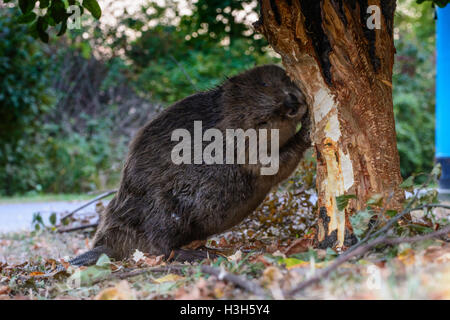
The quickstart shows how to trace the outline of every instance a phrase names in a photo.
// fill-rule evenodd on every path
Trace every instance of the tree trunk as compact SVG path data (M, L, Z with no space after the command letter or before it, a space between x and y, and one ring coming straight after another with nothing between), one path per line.
M317 159L317 171L318 213L319 217L317 237L319 248L344 249L356 242L348 217L357 211L365 208L368 200L375 195L383 195L384 206L391 209L400 209L405 195L399 187L401 180L399 158L396 141L392 94L392 73L395 49L393 39L393 23L396 0L261 0L261 19L255 23L255 28L264 35L273 48L282 56L283 63L288 73L306 95L311 107L311 116L313 121L312 138ZM343 195L355 195L356 199L351 199L345 209L339 210L336 198ZM380 9L378 16L367 13L370 5L376 5ZM372 18L379 18L380 29L369 29L367 22L378 22Z

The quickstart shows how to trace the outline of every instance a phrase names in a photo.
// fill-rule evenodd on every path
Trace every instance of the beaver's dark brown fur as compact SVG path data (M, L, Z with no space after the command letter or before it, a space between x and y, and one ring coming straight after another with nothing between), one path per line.
M103 252L116 259L128 258L136 249L147 253L167 255L194 240L201 240L224 231L239 223L261 203L271 188L287 178L296 168L305 150L310 146L309 129L309 118L304 96L288 77L282 68L272 65L255 68L229 79L215 89L190 96L172 105L139 131L130 146L129 154L123 170L119 191L109 204L101 219L94 241L94 249L74 259L73 264L91 264ZM178 142L170 140L174 129L185 128L193 135L194 121L202 121L203 131L212 128L218 128L225 134L225 129L243 129L256 128L279 129L280 143L279 170L276 175L260 175L259 165L223 164L187 164L175 165L171 159L171 151ZM296 133L298 123L302 121L302 129Z

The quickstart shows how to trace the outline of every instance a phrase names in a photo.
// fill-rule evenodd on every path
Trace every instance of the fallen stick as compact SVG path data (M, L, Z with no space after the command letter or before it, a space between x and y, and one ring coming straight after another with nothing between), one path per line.
M98 223L91 223L93 224L80 225L80 226L68 228L58 229L58 233L66 233L81 230L93 227L97 227L98 225Z
M187 268L187 266L183 266L178 265L174 266L152 267L148 268L140 269L138 269L127 272L118 273L114 273L102 279L99 279L91 283L91 286L100 282L114 280L119 279L121 280L141 275L152 272L159 272L157 273L165 272L169 272L174 271L180 273L182 270Z
M258 296L262 297L266 296L265 290L260 286L252 281L245 278L246 277L236 275L228 272L222 269L212 267L205 265L201 265L201 272L216 276L220 280L225 280L234 284Z

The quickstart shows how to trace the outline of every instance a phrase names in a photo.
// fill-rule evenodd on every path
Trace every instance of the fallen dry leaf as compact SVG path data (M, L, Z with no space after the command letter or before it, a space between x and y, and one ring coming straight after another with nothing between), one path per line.
M174 258L175 254L175 252L176 251L172 250L167 260L170 261Z
M135 299L135 295L134 291L130 288L129 283L125 280L123 280L113 287L107 288L101 291L96 295L95 300L131 300Z
M255 263L259 262L263 263L265 267L272 266L272 263L268 262L263 255L259 255L255 257L251 257L250 260L249 258L250 262Z
M438 257L435 261L438 263L445 263L450 262L450 253L448 252L446 253L445 253Z
M297 239L283 252L288 256L294 254L303 252L307 252L313 245L314 241L313 239Z
M207 240L196 240L194 241L193 241L187 245L186 245L181 248L186 249L195 250L206 245Z
M180 300L194 300L211 299L212 292L211 291L208 286L208 282L203 278L200 278L192 287L187 289L184 287L180 287L180 289L176 292L175 297L175 299Z
M105 211L106 208L105 207L102 202L103 201L100 201L96 203L95 208L96 213L100 215L101 214Z
M219 299L223 297L225 293L226 285L223 281L218 281L215 286L214 291L215 298Z
M414 263L415 261L415 257L414 250L410 248L408 248L399 253L397 257L402 263L406 265L410 265Z
M0 286L0 295L5 295L9 294L11 290L9 286Z
M184 277L174 274L168 274L164 276L159 278L153 279L154 282L159 283L170 282L174 282L179 280L184 279Z
M232 255L228 257L228 261L229 260L236 263L237 262L239 262L242 258L242 252L243 251L239 250L237 251Z
M229 247L230 245L226 239L224 238L226 237L221 237L220 241L219 242L219 247Z
M43 275L46 273L40 272L32 272L28 275L31 277L34 277Z
M267 252L269 253L273 253L277 251L279 251L279 246L277 241L273 241L266 249Z
M164 261L164 255L159 255L161 256L153 256L145 257L144 260L145 264L149 266L150 267L156 266L162 264Z
M283 278L283 276L280 270L277 268L273 266L269 266L271 267L266 268L263 273L263 281L264 285L269 286Z
M66 270L71 266L69 262L65 261L64 259L60 259L60 261L59 261L61 264Z

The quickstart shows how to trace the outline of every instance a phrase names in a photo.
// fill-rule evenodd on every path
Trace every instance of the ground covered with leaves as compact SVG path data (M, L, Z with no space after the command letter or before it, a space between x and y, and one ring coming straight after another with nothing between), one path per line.
M61 234L49 231L44 231L36 234L27 233L2 235L0 239L0 256L3 261L0 265L0 299L247 299L258 298L281 299L287 298L312 299L450 299L450 244L440 240L426 241L410 245L403 245L384 251L370 253L363 258L343 264L326 279L292 296L285 296L287 292L322 268L329 266L337 255L332 251L308 249L309 240L294 240L286 245L281 245L275 240L268 246L246 250L233 248L234 254L211 261L203 261L204 265L220 270L219 274L213 275L204 271L199 264L187 264L169 263L160 257L150 256L136 251L131 260L124 262L112 262L104 255L94 267L73 268L68 266L67 259L88 249L89 240L83 232ZM239 275L239 281L230 281L225 278L227 274ZM251 288L253 284L263 289L262 293ZM58 270L59 264L66 265L67 269ZM222 238L221 245L227 245L226 239Z
M190 264L168 261L162 256L152 256L136 250L129 260L116 262L103 255L94 266L75 268L67 262L70 258L89 250L95 226L91 225L96 216L74 216L69 219L69 225L62 225L56 217L52 226L44 226L37 217L35 231L0 235L0 299L256 299L450 299L450 249L448 215L450 207L445 203L439 203L436 191L424 185L415 189L414 178L406 180L402 187L411 193L402 212L386 210L381 197L373 197L368 203L367 209L357 213L351 219L354 234L360 239L359 244L339 253L330 249L324 250L316 248L314 227L314 194L305 187L313 185L313 177L303 173L290 180L279 190L271 194L254 214L232 230L203 242L195 242L187 246L190 250L205 247L220 257ZM351 197L340 199L342 207L346 206ZM97 211L103 210L103 205L98 202ZM81 225L89 227L73 231ZM411 213L410 219L402 219Z

